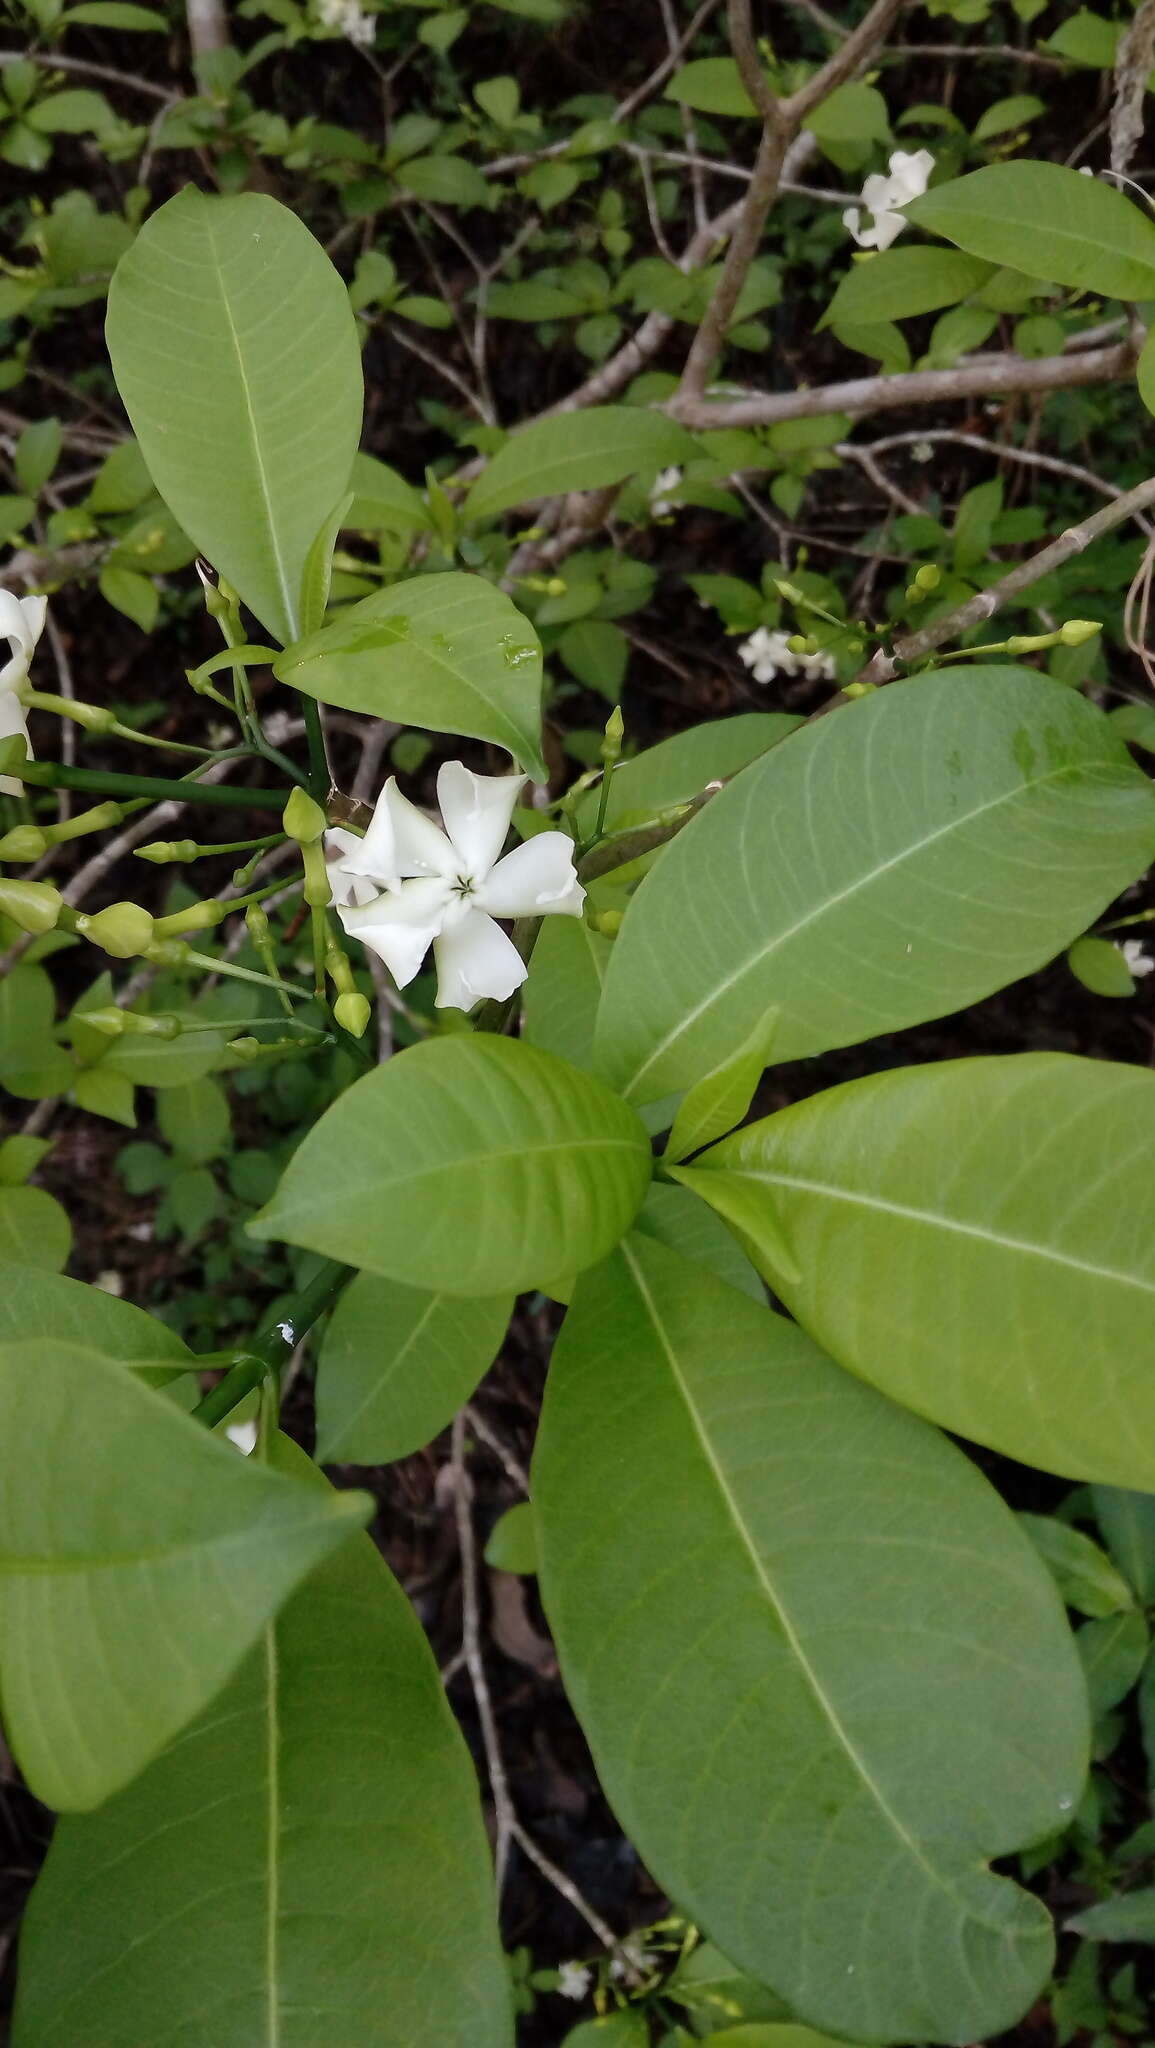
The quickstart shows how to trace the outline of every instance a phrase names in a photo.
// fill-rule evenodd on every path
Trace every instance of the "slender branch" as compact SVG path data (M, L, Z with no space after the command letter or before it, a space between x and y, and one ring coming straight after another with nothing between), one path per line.
M81 75L96 77L170 105L176 103L182 95L162 88L141 76L122 71L101 63L64 55L58 52L44 53L28 50L0 51L0 66L25 61L53 70L71 71Z
M870 443L870 452L875 456L899 448L910 448L922 443L933 445L956 445L1048 472L1087 486L1110 500L1124 496L1123 490L1084 466L1036 451L962 430L918 429L876 439ZM838 443L833 451L841 457L855 454L854 444ZM1139 515L1136 521L1144 531L1148 530L1146 521Z
M25 782L36 786L77 789L112 797L154 796L178 800L183 804L238 809L283 810L285 791L216 787L198 782L185 783L112 771L71 768L48 762L21 763L20 776Z
M862 680L875 683L890 680L896 672L896 662L912 663L971 627L983 623L1014 598L1119 525L1155 503L1155 478L1150 478L1066 531L1028 560L1015 566L1005 577L915 633L895 639L891 655L880 649L863 671Z
M879 492L901 513L919 515L926 509L912 498L892 479L888 477L877 459L875 448L853 443L839 443L837 453L856 462Z

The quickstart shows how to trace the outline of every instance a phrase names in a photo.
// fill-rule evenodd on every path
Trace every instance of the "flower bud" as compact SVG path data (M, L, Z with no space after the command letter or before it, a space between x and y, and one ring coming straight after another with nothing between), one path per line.
M33 825L22 825L14 828L0 839L0 859L15 862L30 862L39 859L48 849L49 841L43 830Z
M1060 629L1059 637L1063 646L1076 647L1084 644L1102 630L1101 622L1086 620L1067 620Z
M786 581L775 579L774 588L778 595L784 599L796 605L806 603L805 594L794 585Z
M293 789L286 803L283 816L283 828L287 836L304 846L318 842L323 836L327 823L323 810L305 790L298 786Z
M568 586L564 578L558 577L552 577L547 580L545 588L549 597L559 597L565 594Z
M154 933L154 920L143 907L123 900L92 916L79 916L75 930L114 957L128 959L143 953L152 941Z
M590 919L592 928L608 938L615 938L621 927L625 913L619 909L608 909L593 913Z
M262 1050L260 1041L255 1036L242 1036L228 1042L228 1048L236 1056L247 1064L258 1058Z
M351 991L340 995L334 1005L333 1014L338 1025L352 1036L361 1038L370 1020L371 1007L367 998L359 992Z
M154 939L145 950L144 955L149 961L159 966L170 967L182 964L188 957L191 950L185 940L177 938Z
M304 900L312 909L324 909L332 899L332 888L322 842L318 840L303 844L301 849L305 875Z
M220 923L227 913L227 905L216 899L206 899L195 903L178 912L167 915L155 920L155 936L162 940L178 937L184 933L212 929Z
M352 966L348 955L331 940L326 949L326 970L339 995L343 995L355 992L356 986Z
M260 947L268 942L270 931L269 920L262 903L250 903L245 910L245 923L254 944Z
M925 564L918 569L913 580L915 585L920 591L929 592L937 588L942 579L942 571L936 564Z
M157 841L135 849L136 856L157 865L191 861L198 856L198 843L188 838L174 841Z
M155 1014L141 1013L114 1005L76 1013L77 1021L109 1037L118 1037L125 1034L172 1040L182 1029L181 1020L174 1015L162 1013Z
M604 737L600 750L600 758L607 767L616 763L620 757L624 730L624 719L620 704L611 713L604 730Z
M0 913L7 917L23 931L39 935L55 928L63 905L63 897L52 884L3 878L0 882Z

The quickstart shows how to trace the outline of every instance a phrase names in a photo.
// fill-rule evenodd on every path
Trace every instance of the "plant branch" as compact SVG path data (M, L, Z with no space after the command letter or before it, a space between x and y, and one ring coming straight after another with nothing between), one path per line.
M177 800L186 805L236 809L284 810L284 791L222 787L195 782L182 782L111 771L78 769L48 762L22 762L19 771L21 779L34 786L77 789L112 797L155 797Z

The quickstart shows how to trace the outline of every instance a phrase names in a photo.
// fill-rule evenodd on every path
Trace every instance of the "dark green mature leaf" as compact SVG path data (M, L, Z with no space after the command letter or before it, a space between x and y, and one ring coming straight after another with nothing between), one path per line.
M61 1822L26 1919L14 2048L118 2048L186 2042L225 2048L510 2048L509 1982L497 1937L488 1852L480 1819L475 1775L412 1607L365 1536L347 1540L288 1601L211 1707L139 1779L97 1813ZM306 1458L281 1439L267 1480L326 1503Z
M508 597L481 577L452 572L409 579L360 601L315 634L289 648L274 668L279 679L326 703L379 717L488 740L505 748L538 779L547 779L541 752L542 656L534 628Z
M123 1364L155 1386L195 1368L196 1359L173 1330L153 1316L102 1290L62 1276L13 1263L0 1267L0 1345L31 1338L50 1339L96 1349Z
M1155 1943L1155 1888L1148 1887L1101 1901L1085 1909L1065 1923L1070 1930L1090 1941Z
M632 900L610 958L596 1035L599 1069L633 1101L647 1102L688 1086L734 1052L771 1008L781 1011L771 1057L790 1061L950 1012L1039 967L1086 927L1155 854L1155 796L1102 714L1078 695L1031 671L1007 665L948 671L895 684L806 728L742 773L676 837Z
M977 2040L1013 2024L1044 1982L1054 1948L1042 1905L987 1868L989 1860L1061 1827L1080 1795L1088 1744L1086 1700L1076 1656L1052 1582L1002 1502L967 1459L933 1430L841 1372L798 1329L662 1248L635 1237L582 1284L553 1356L533 1474L542 1588L570 1690L610 1800L659 1882L751 1973L775 1986L806 2021L876 2040Z
M663 414L635 406L592 407L532 424L514 435L490 462L468 494L462 516L474 520L489 519L512 507L557 494L612 485L642 470L689 462L701 452L690 434Z
M313 237L291 211L265 195L207 196L188 188L161 208L144 227L116 271L109 298L108 344L117 383L154 482L180 524L271 632L284 643L295 638L303 564L319 527L346 493L361 422L362 382L357 332L344 284Z
M636 1115L595 1078L524 1042L479 1033L431 1040L405 1051L354 1084L310 1130L291 1161L276 1196L248 1228L259 1238L282 1238L411 1285L463 1296L524 1290L557 1273L577 1271L601 1258L629 1227L650 1182L650 1140Z
M215 1695L286 1594L366 1515L364 1495L321 1496L252 1465L98 1351L53 1339L0 1346L0 1398L5 1419L0 1516L0 1630L4 1643L0 1696L9 1741L34 1792L62 1811L92 1808L125 1784Z
M903 209L908 219L992 263L1010 266L1047 281L1126 300L1155 296L1155 221L1114 186L1055 163L1032 160L990 165L928 192Z
M900 1401L947 1427L1051 1471L1128 1487L1155 1489L1155 1188L1149 1167L1155 1142L1155 1074L1143 1069L1052 1054L1026 1054L900 1069L829 1090L725 1139L681 1175L710 1201L714 1177L746 1197L750 1238L762 1216L794 1262L784 1271L771 1241L763 1249L763 1269L794 1314L832 1355Z
M495 1360L513 1308L513 1296L466 1298L416 1288L363 1272L345 1289L327 1326L320 1351L317 1379L317 1457L321 1462L388 1463L419 1449L445 1428Z

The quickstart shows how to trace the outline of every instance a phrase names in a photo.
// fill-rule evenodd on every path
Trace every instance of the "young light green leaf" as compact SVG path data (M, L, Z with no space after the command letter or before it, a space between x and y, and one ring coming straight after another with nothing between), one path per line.
M347 522L347 515L353 502L353 493L347 491L319 528L309 549L303 566L298 614L299 632L307 636L321 629L328 604L332 577L332 559L340 531Z
M532 1504L524 1500L509 1508L495 1524L485 1547L485 1561L493 1568L507 1572L524 1575L536 1574L538 1567L536 1526Z
M1054 283L1125 300L1146 299L1155 295L1155 224L1146 212L1112 185L1059 164L1035 160L990 165L929 191L903 209L908 219L991 263L1009 266Z
M1136 372L1139 394L1148 412L1155 413L1155 328L1148 332L1141 349L1136 367Z
M0 1517L0 1627L5 1647L0 1693L9 1740L32 1789L46 1804L65 1811L95 1807L135 1776L218 1691L287 1593L367 1514L363 1495L319 1496L255 1465L251 1466L115 1361L92 1349L58 1341L32 1340L0 1346L0 1391L5 1419Z
M936 311L964 299L993 276L994 265L959 251L917 246L889 249L865 262L854 264L840 283L820 324L825 327L835 321L868 324L896 320Z
M697 1189L717 1170L786 1241L794 1270L779 1270L771 1250L764 1270L793 1313L832 1356L897 1399L945 1426L1048 1471L1155 1491L1155 1199L1149 1167L1155 1139L1155 1075L1143 1069L1052 1054L1022 1054L898 1069L828 1090L725 1139L692 1169Z
M1031 671L1006 665L953 670L897 683L807 727L738 776L674 839L632 900L610 958L595 1041L599 1069L631 1100L644 1103L690 1086L776 1006L775 1063L813 1055L958 1009L1043 964L1086 927L1155 854L1155 796L1101 712L1078 695Z
M594 407L538 422L515 434L489 463L465 499L462 516L471 520L488 520L515 506L562 493L610 486L644 469L687 463L701 452L689 433L666 416L642 407L623 406Z
M34 1338L90 1347L118 1361L155 1386L195 1369L197 1361L174 1331L155 1317L105 1291L59 1275L48 1275L40 1269L6 1264L0 1277L0 1345Z
M285 643L297 637L299 596L305 559L322 522L345 492L360 430L362 382L356 324L343 283L314 238L291 211L265 195L207 196L187 188L149 219L116 271L109 298L108 344L117 383L154 482L180 524L271 633Z
M535 630L509 597L479 576L450 572L406 580L351 606L320 631L288 648L274 668L278 678L324 703L406 723L487 740L505 748L535 777L547 779L541 752L542 658Z
M686 1188L657 1181L651 1186L635 1221L635 1230L665 1245L682 1257L698 1260L730 1285L762 1305L766 1301L765 1284L738 1245L736 1236L712 1209Z
M61 1821L25 1922L15 2048L114 2048L114 2043L188 2040L228 2048L512 2048L508 1975L498 1942L489 1855L480 1819L475 1774L412 1607L367 1538L355 1534L293 1594L209 1709L131 1785L97 1812ZM321 1516L333 1501L302 1454L280 1438L266 1485L315 1502ZM206 1969L205 1926L214 1926L211 1967Z
M1014 2023L1044 1982L1054 1947L1041 1904L986 1867L991 1859L1061 1827L1080 1796L1088 1742L1085 1691L1052 1581L1003 1504L967 1458L925 1425L840 1371L795 1327L662 1248L634 1237L582 1283L553 1355L534 1467L542 1591L570 1691L613 1807L660 1884L752 1974L774 1986L806 2022L874 2040L982 2039Z
M732 1130L744 1118L769 1059L778 1015L773 1010L759 1022L738 1050L689 1089L676 1113L664 1155L667 1165L675 1164Z
M1082 1531L1051 1516L1021 1513L1018 1520L1051 1572L1065 1605L1087 1616L1097 1619L1134 1608L1136 1602L1131 1587L1100 1546Z
M428 1291L362 1272L344 1291L328 1323L321 1346L317 1377L317 1458L324 1463L386 1464L428 1444L450 1421L494 1362L512 1312L513 1296L466 1298Z
M629 1227L650 1182L651 1156L648 1137L636 1114L593 1077L524 1042L480 1034L433 1039L409 1049L355 1083L305 1135L272 1201L248 1227L254 1236L287 1240L409 1285L463 1296L525 1290L556 1273L577 1271L601 1258Z

